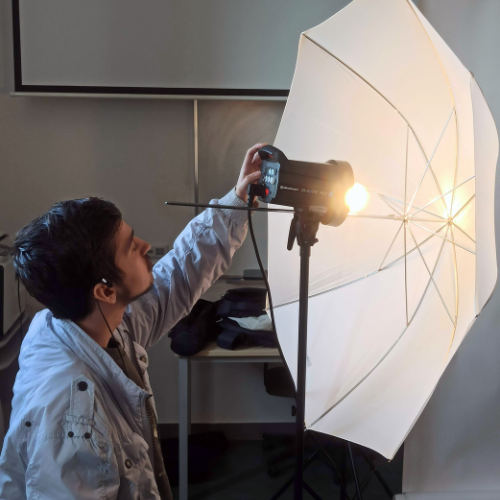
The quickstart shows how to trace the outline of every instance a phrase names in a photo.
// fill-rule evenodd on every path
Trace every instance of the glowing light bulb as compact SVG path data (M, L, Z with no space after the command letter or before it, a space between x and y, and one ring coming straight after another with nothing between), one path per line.
M356 213L363 209L366 205L369 197L368 193L364 187L360 184L356 183L346 194L345 201L351 213Z

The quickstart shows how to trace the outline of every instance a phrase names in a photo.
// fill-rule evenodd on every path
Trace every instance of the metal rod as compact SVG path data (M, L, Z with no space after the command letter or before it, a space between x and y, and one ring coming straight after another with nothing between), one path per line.
M303 485L305 490L316 500L322 500L320 496L306 483L305 484L305 481Z
M292 475L287 481L276 493L271 499L272 500L277 500L288 488L294 481L294 476ZM314 460L320 451L316 450L315 450L307 460L305 466L304 465L304 470L308 468Z
M405 255L404 255L387 264L386 266L354 280L323 291L312 294L308 297L311 299L324 294L335 291L339 289L356 283L360 281L368 278L386 269L400 261L400 260L405 258ZM278 308L284 307L298 302L298 300L294 300L273 307L274 310ZM421 247L427 242L433 238L435 234L432 234L420 243ZM448 223L446 223L437 230L438 234L443 228L448 226ZM409 255L411 254L418 249L415 247L406 253Z
M417 142L424 157L427 162L427 165L422 176L415 192L407 209L406 214L408 214L411 206L412 206L428 170L430 168L435 180L441 195L438 199L442 198L443 194L435 176L431 166L432 161L446 129L451 118L456 108L453 108L449 116L438 140L430 158L428 160L423 149L418 140ZM447 207L445 203L445 207L448 213Z
M390 499L392 499L394 495L392 491L387 483L381 475L377 468L374 465L372 461L369 457L366 452L362 447L361 449L363 454L380 483L386 492Z
M454 216L453 214L453 219L455 219L468 205L475 197L475 195L474 193L469 199L460 209Z
M455 221L453 224L459 231L460 231L475 244L476 244L476 241L467 233L457 225Z
M345 472L342 468L343 466L345 470L345 463L341 459L341 472L339 472L335 463L325 449L321 442L316 436L313 431L308 431L308 434L312 435L319 447L321 451L326 459L326 463L333 470L336 477L339 483L341 490L341 500L351 500L348 494L347 494L345 482L346 482ZM346 453L342 452L342 459L345 458L345 454Z
M198 102L196 98L193 102L193 127L194 137L193 135L194 143L194 200L195 204L199 204L199 160L198 137ZM198 215L200 211L198 205L195 208L195 215Z
M305 242L300 248L300 284L299 307L299 326L298 359L297 382L297 402L296 429L296 455L294 493L294 500L302 500L303 496L303 463L304 441L305 403L306 375L307 343L308 292L309 290L309 260L311 252L311 248L309 242Z
M404 204L406 208L407 204L408 203L399 200L397 199L384 194L378 193L380 197L381 196L394 201L400 204ZM443 217L432 212L426 210L422 210L426 213L440 219L448 221L447 220L449 219L447 217ZM413 207L419 209L421 207L415 206Z
M287 209L256 208L252 208L246 207L225 205L205 204L194 203L182 202L176 202L166 201L165 204L175 206L193 207L210 208L220 209L239 210L255 212L273 212L288 213L293 215L293 210Z
M439 223L443 221L439 220L424 218L414 218L392 215L374 215L366 214L348 213L348 217L359 218L381 219L384 220L393 220L397 221L414 220L424 222L432 222Z
M345 486L347 481L346 466L346 455L347 443L343 443L342 447L341 460L341 489L340 500L351 500L347 493L346 488Z
M412 221L409 222L411 222L415 225L428 232L433 234L446 241L453 244L453 245L463 249L464 250L475 255L476 255L476 253L469 249L450 240L439 235L423 226L420 225Z
M398 215L403 216L403 214L398 211L400 210L398 210L387 201L388 198L380 193L377 193L384 203L390 208L398 213Z
M470 177L446 192L440 196L434 199L426 205L411 214L410 217L412 217L421 211L422 211L426 208L445 196L451 193L472 179L476 177L474 175Z
M352 443L348 442L348 446L353 473L358 497L359 500L362 500L362 495L359 484L357 474L356 468L352 451L351 444Z
M404 221L403 221L400 226L393 239L386 253L382 262L379 267L379 270L381 270L385 261L395 242L404 224ZM405 256L406 254L406 247L405 249Z
M417 248L423 263L433 283L440 298L447 313L451 321L455 326L455 322L452 317L442 295L435 281L433 276L435 272L431 272L428 266L420 249L420 247L416 240L412 230L410 226L408 226L410 233L415 244ZM438 264L439 258L437 262L436 260L435 270ZM444 240L442 244L444 246ZM441 255L441 251L439 255Z
M291 477L291 478L287 480L287 481L276 493L271 499L272 500L277 500L288 488L293 482L294 480L294 476Z

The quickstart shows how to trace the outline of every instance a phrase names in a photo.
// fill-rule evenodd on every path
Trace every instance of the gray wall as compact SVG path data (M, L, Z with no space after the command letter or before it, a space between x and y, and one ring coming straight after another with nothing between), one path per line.
M405 454L403 491L412 492L500 490L500 379L500 295L497 289L492 298L472 328L455 357L451 362L431 399L405 444ZM465 65L473 72L486 97L498 127L500 123L500 59L498 49L500 45L500 2L496 0L420 0L419 8ZM497 201L495 210L496 218L497 258L500 258L500 208ZM497 179L496 196L498 201L499 183Z
M10 2L0 2L0 230L13 234L25 224L46 211L57 200L96 195L110 199L121 209L125 220L134 227L137 235L153 244L171 244L193 215L193 209L165 207L165 200L193 200L193 101L10 97L9 92L13 91L12 35ZM201 202L224 195L236 182L246 149L258 141L273 142L285 103L274 102L204 102L199 105ZM211 367L202 365L193 370L193 422L278 422L290 420L290 401L266 395L263 385L262 365L243 364ZM165 337L150 353L151 365L150 374L157 401L160 424L177 422L177 360L169 348L170 340ZM238 252L230 274L240 274L244 268L257 266L248 238L243 249ZM257 217L261 248L265 254L266 221Z

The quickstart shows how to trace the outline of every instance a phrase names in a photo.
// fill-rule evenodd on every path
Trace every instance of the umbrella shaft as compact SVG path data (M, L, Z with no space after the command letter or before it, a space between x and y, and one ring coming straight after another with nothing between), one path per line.
M304 436L305 408L306 371L307 355L307 330L308 308L309 268L309 260L311 252L311 246L307 243L300 247L300 284L298 350L297 383L297 398L296 435L296 460L294 490L294 500L302 500L303 476Z

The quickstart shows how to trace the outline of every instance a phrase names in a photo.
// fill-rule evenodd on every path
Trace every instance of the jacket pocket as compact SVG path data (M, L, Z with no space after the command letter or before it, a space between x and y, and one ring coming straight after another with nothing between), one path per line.
M150 498L157 498L154 494L156 487L150 484L152 478L154 482L154 477L148 453L149 447L147 443L139 434L131 433L122 440L115 454L120 477L120 494L119 498L139 500L145 492L152 492Z

